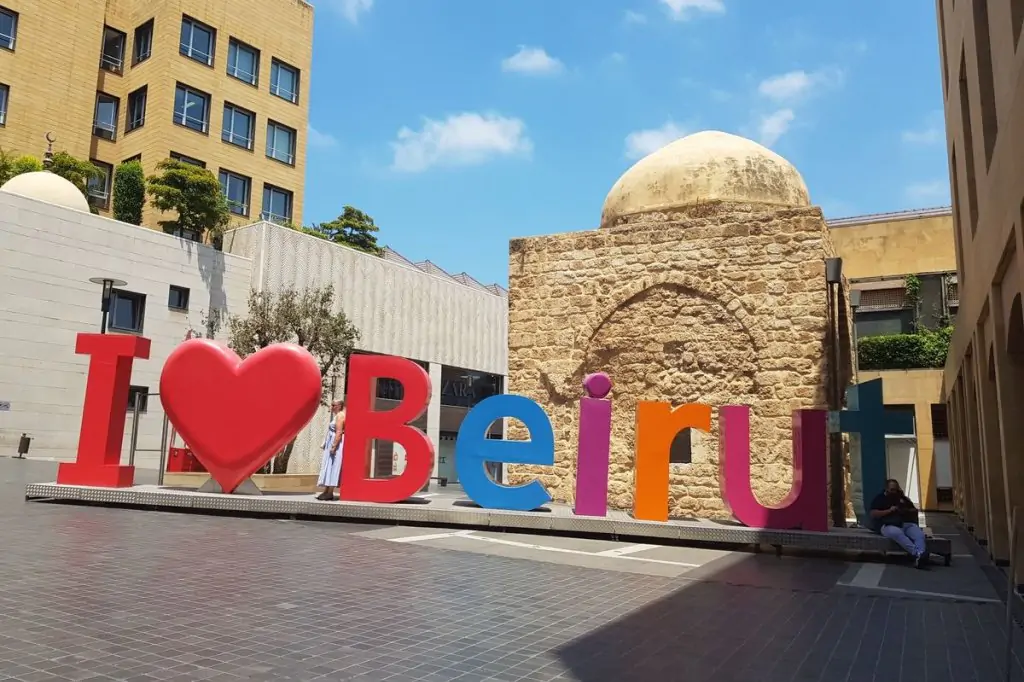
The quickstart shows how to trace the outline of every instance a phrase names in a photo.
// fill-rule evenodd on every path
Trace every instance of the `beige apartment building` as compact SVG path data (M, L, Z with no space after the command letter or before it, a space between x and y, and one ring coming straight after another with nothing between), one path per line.
M850 284L856 347L862 348L866 339L915 333L919 328L935 330L956 321L959 303L951 208L946 207L827 220L831 238ZM884 365L865 368L859 358L855 367L858 382L881 378L886 409L914 415L914 432L887 436L889 475L898 479L921 508L931 510L947 508L952 502L952 477L947 412L942 392L942 368L924 366L898 367ZM916 297L908 295L908 283L913 277L920 286Z
M104 214L110 213L113 169L123 160L140 159L148 176L161 160L172 157L207 168L218 176L237 223L249 223L261 218L301 225L314 8L302 0L77 0L0 0L0 148L12 153L41 155L49 132L56 140L55 149L90 160L105 174L90 186L89 201ZM147 207L144 224L155 227L156 214Z
M950 414L956 509L998 564L1006 565L1011 558L1009 530L1011 514L1024 506L1024 418L1024 315L1021 308L1024 289L1024 24L1024 3L1019 0L937 0L945 115L954 212L954 228L961 296L961 305L944 375L944 390ZM1018 543L1016 585L1024 585L1024 542Z

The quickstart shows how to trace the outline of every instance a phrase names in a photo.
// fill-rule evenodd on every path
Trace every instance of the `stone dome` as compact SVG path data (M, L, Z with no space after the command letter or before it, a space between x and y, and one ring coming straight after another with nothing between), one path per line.
M668 211L707 202L721 202L779 207L805 207L810 205L808 190L799 172L787 160L770 150L748 139L718 131L704 131L679 139L643 158L623 174L608 194L602 212L601 226L611 225L628 216L657 211Z
M39 171L20 174L13 177L0 187L0 192L7 193L37 200L74 210L89 213L90 209L87 199L79 189L71 182L53 173L45 171Z

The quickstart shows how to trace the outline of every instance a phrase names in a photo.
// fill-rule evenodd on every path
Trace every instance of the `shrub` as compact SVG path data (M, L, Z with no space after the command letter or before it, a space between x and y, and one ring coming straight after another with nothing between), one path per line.
M141 226L146 190L144 171L139 161L129 161L120 164L116 169L113 182L113 216L116 220Z
M858 341L858 364L860 369L871 370L938 368L943 367L945 363L953 330L953 326L936 330L923 329L915 333L895 335L867 337Z

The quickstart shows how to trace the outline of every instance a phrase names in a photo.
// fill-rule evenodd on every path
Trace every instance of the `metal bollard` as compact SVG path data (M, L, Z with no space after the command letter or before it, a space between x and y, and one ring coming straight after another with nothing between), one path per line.
M140 409L140 396L136 394L133 407L133 420L131 432L128 466L134 466L137 445Z
M1006 600L1006 623L1005 682L1010 682L1013 675L1013 638L1015 627L1013 616L1013 607L1016 596L1017 564L1016 560L1019 511L1019 507L1014 507L1011 514L1009 533L1009 551L1010 561Z
M17 452L17 459L24 459L26 454L28 454L32 437L27 436L24 432L20 437Z
M161 440L159 464L157 476L157 486L163 486L165 470L167 465L168 445L169 419L165 412L164 416L161 436Z

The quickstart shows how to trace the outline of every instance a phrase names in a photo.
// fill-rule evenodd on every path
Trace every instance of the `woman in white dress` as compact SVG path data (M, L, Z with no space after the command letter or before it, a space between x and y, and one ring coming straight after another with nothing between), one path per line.
M322 462L317 485L325 490L316 499L324 501L329 501L334 499L333 491L339 484L342 460L342 445L344 437L344 428L346 415L343 400L335 400L331 405L331 419L323 445Z

